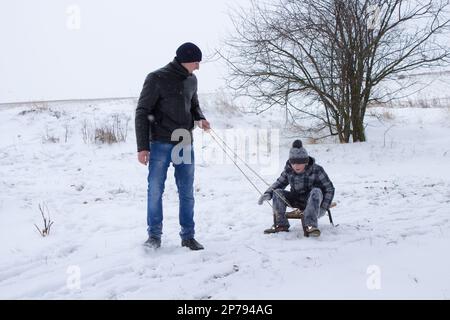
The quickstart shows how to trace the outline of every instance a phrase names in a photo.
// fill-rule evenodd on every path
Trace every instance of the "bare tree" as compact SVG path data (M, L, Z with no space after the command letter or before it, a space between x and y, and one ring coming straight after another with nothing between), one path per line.
M231 13L236 32L225 41L227 50L218 52L231 69L228 85L240 95L252 97L263 111L275 105L280 105L308 116L313 117L320 131L326 130L326 136L338 136L340 142L365 141L364 118L367 106L375 102L385 102L398 97L408 85L404 83L397 87L386 85L389 80L401 78L411 70L441 66L449 63L450 49L441 38L449 29L448 0L288 0L267 3L252 0L249 10L241 8Z

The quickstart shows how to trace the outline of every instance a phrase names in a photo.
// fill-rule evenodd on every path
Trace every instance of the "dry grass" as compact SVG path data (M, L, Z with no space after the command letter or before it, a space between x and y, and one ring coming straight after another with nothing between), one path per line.
M113 114L110 119L98 126L94 122L93 126L88 120L84 120L81 131L84 143L89 143L110 144L122 142L126 142L130 117L124 115L118 114Z
M96 140L95 139L94 131L91 126L88 120L85 119L82 124L81 130L83 142L87 144Z
M99 128L95 128L95 142L102 143L106 143L111 144L119 142L118 138L113 127L111 127L106 125L104 126Z
M374 103L370 104L369 108L385 107L388 108L403 108L407 107L414 108L448 108L450 105L450 97L445 97L441 98L424 99L416 98L411 98L404 100L392 101L385 103Z
M40 229L35 223L34 225L42 237L46 237L46 236L50 235L51 226L52 226L54 222L52 221L51 220L48 208L45 204L39 204L39 208L43 221L44 226Z
M381 115L381 117L382 119L390 121L390 120L394 120L395 118L394 114L390 111L389 110L385 110Z
M42 137L42 142L45 143L57 143L61 140L59 138L49 133L49 129L47 128L45 133Z
M316 144L320 143L320 139L312 137L308 137L306 143L307 144Z
M18 115L25 116L23 115L31 114L48 113L52 116L58 119L63 115L60 111L54 110L49 107L47 103L43 102L45 103L34 103L30 109L25 110L21 111Z
M236 105L234 100L232 96L224 92L220 92L215 95L214 103L216 106L218 112L225 115L232 115L236 116L241 115L241 111L239 107Z
M47 103L43 103L39 104L40 103L34 103L30 109L24 110L18 113L21 115L21 116L32 113L42 113L50 110Z

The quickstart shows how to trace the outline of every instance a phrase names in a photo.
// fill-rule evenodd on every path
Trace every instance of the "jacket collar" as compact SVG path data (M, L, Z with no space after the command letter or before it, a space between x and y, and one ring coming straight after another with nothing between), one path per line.
M168 70L184 78L184 79L190 76L192 76L191 75L186 68L185 68L174 58L166 67Z

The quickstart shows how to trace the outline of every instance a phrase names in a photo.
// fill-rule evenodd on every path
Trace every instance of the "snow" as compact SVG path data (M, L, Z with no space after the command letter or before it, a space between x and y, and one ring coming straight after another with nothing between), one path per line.
M257 205L258 194L231 163L217 164L199 161L196 167L195 193L196 201L196 237L207 249L196 252L181 247L179 238L178 201L172 167L169 171L164 198L164 230L162 247L156 251L145 251L141 245L146 239L146 186L147 168L137 163L134 131L134 100L87 103L60 103L22 114L33 107L0 108L0 299L362 299L450 299L450 222L450 110L446 108L372 108L369 113L381 116L382 120L368 115L367 143L343 144L326 143L305 145L310 154L325 168L336 188L335 201L339 204L332 211L337 227L331 226L326 217L320 220L321 238L303 238L299 221L291 221L290 233L266 235L261 232L272 224L271 207ZM204 112L217 132L249 129L282 128L284 114L276 110L257 116L224 109L203 97ZM81 129L85 120L92 124L100 124L114 114L129 120L127 142L110 145L83 142ZM261 172L267 182L272 183L282 170L292 139L281 133L274 149L276 170ZM49 237L41 238L34 225L43 226L38 206L45 203L54 222ZM210 137L196 129L195 144L199 160L201 153L218 147ZM46 135L60 139L55 144L44 139ZM266 188L264 183L253 178L262 191ZM65 126L70 131L66 143Z

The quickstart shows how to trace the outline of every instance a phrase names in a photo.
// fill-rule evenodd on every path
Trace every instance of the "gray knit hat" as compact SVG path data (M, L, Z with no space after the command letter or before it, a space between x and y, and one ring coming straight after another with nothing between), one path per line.
M303 148L301 140L295 140L293 143L289 153L289 162L293 164L304 164L308 163L309 159L309 156L305 148Z

